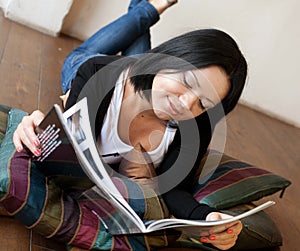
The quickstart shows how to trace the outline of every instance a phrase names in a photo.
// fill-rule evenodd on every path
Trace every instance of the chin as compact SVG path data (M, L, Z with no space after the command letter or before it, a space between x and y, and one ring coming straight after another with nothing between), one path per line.
M155 110L155 114L157 117L158 118L165 121L171 120L175 119L173 118L168 114L164 112L160 111L156 112Z

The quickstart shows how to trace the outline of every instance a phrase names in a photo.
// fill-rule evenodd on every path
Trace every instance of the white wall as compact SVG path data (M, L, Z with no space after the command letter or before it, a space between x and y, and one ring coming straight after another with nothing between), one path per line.
M4 10L6 7L8 0L0 0L0 9Z
M0 0L0 7L3 9L5 17L33 28L47 34L55 36L59 34L63 23L64 18L69 11L72 4L74 0L9 0Z
M300 79L298 75L300 68L298 61L300 57L300 36L299 21L300 0L228 0L224 1L216 0L179 0L178 4L170 8L161 16L161 20L152 30L153 46L177 34L197 28L203 28L212 27L219 28L229 33L237 40L249 63L249 79L241 101L252 107L263 111L275 117L300 127L300 112L296 112L300 104ZM63 32L84 40L102 26L125 12L129 0L75 0L70 13L64 21Z

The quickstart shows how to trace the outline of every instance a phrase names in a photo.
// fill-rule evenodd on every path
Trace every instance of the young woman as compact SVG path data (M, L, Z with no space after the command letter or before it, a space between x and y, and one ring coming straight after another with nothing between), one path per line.
M219 30L213 29L196 30L174 38L151 50L149 28L159 20L159 15L177 1L170 0L132 0L127 14L100 30L76 49L66 58L62 73L62 87L65 94L66 110L84 95L93 100L97 115L92 122L100 151L104 161L112 165L118 165L126 154L139 144L149 155L154 165L159 184L159 190L171 214L178 218L214 220L230 217L204 204L200 204L193 198L191 184L200 162L210 143L213 130L217 122L234 108L243 90L247 73L247 64L235 41L227 34ZM38 139L33 130L45 116L39 110L24 118L14 133L14 143L17 151L22 152L24 143L36 156L40 154ZM223 232L204 237L199 233L199 238L202 243L209 243L218 248L225 250L233 247L243 226L238 220ZM119 52L124 56L115 56Z

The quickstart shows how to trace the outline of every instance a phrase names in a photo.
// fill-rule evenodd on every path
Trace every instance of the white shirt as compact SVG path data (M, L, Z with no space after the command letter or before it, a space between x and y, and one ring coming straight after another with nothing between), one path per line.
M101 131L99 149L104 161L110 164L115 164L120 162L123 155L133 149L133 146L127 144L122 141L119 136L118 131L118 122L120 110L122 102L122 98L124 93L124 87L126 78L128 73L128 69L123 71L117 81L113 95L103 123L103 126ZM162 161L167 151L169 146L172 142L174 138L177 129L167 126L164 135L161 142L158 147L148 153L155 167L157 167ZM106 142L103 144L100 142Z

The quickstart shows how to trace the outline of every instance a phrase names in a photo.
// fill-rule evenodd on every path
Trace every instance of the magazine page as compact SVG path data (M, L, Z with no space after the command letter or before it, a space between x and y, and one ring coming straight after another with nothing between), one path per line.
M183 230L186 228L192 228L187 230L194 230L198 232L198 234L200 230L202 231L206 231L213 227L217 227L218 225L219 232L226 230L225 225L227 224L244 218L256 213L269 207L270 206L275 204L275 202L273 201L268 201L250 210L238 215L234 216L230 218L216 221L194 220L188 220L172 218L173 219L164 219L160 220L152 221L147 224L146 225L149 232L158 230L162 229L171 228L181 229ZM223 226L223 228L221 227L219 226Z
M60 160L65 161L77 161L76 155L72 146L64 130L60 120L56 111L57 108L53 107L46 115L42 122L36 127L35 131L39 139L41 145L40 149L42 154L39 157L33 156L34 161L41 162L54 161L59 162ZM54 151L59 147L60 151Z
M144 231L145 227L142 221L123 197L115 186L105 168L100 157L91 132L87 103L86 97L75 105L62 114L63 113L59 112L63 118L66 132L71 140L79 162L89 178L94 182L97 188L93 189L93 196L91 196L91 191L87 191L84 195L93 202L103 211L102 214L98 214L99 217L103 216L103 212L105 212L104 217L109 232L118 234L133 233L140 233ZM99 203L98 198L94 200L95 192L99 195L97 197L106 199L109 203ZM122 218L125 224L115 224ZM110 215L112 211L115 215ZM104 207L108 206L109 210Z
M66 134L61 121L56 110L60 108L53 107L46 115L42 122L36 127L35 131L39 139L40 143L39 148L41 152L40 156L37 157L33 154L32 159L40 169L46 176L58 175L78 177L85 177L86 175L78 161L73 147L69 139Z

